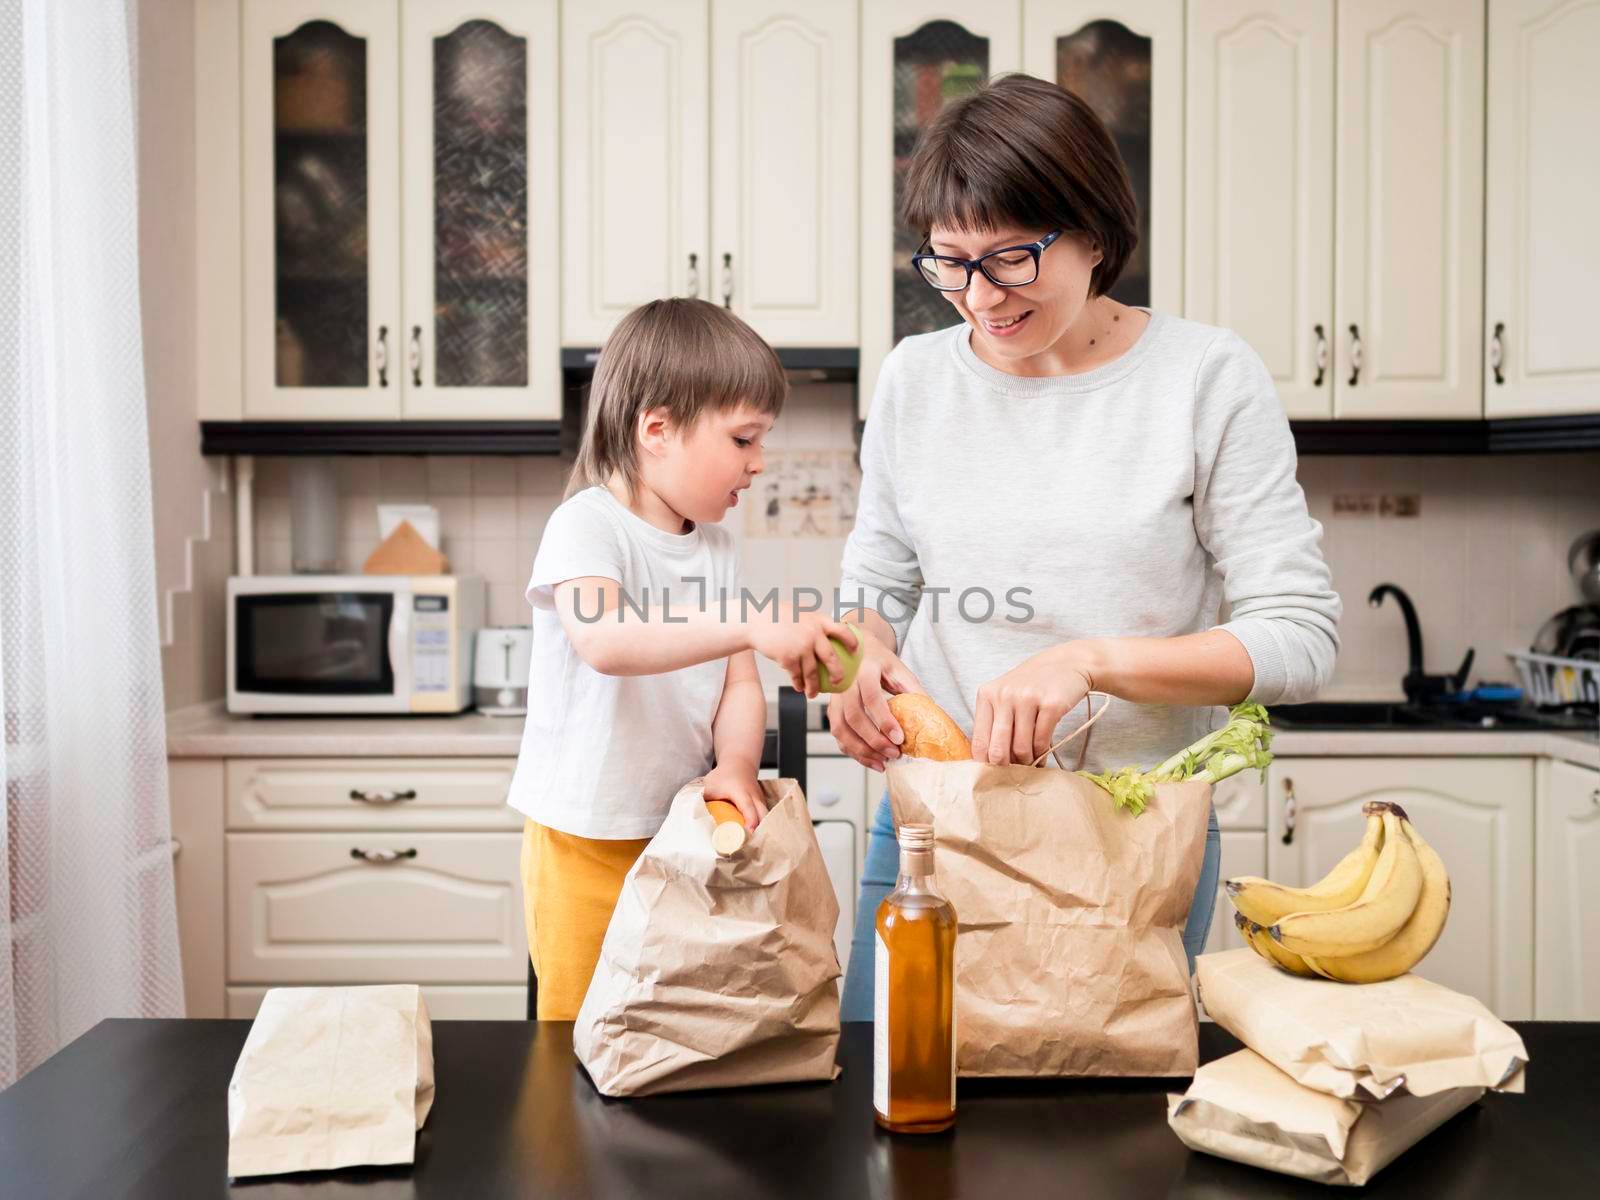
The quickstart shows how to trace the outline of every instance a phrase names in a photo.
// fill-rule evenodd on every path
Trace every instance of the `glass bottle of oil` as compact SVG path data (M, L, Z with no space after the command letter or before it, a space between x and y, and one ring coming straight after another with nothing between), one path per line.
M957 927L955 909L934 887L933 827L925 824L899 827L900 865L896 885L876 913L874 1103L876 1123L893 1132L936 1132L949 1128L955 1120L955 1046L954 957Z

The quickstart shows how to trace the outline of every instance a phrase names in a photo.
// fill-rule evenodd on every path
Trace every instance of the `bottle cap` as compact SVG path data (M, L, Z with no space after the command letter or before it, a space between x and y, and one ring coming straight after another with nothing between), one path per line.
M897 834L899 844L902 849L912 851L932 850L934 843L934 830L932 824L906 824L899 827Z

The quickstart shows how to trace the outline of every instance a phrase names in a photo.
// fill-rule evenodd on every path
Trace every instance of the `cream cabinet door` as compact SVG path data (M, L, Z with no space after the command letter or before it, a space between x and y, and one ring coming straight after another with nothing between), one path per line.
M1478 998L1504 1020L1533 1017L1534 923L1533 886L1534 847L1533 762L1525 758L1285 758L1274 760L1269 773L1268 878L1295 887L1317 881L1360 841L1365 827L1362 804L1377 800L1397 802L1444 861L1452 879L1452 909L1440 941L1418 967L1417 974Z
M859 191L857 181L858 6L856 0L714 0L711 31L712 147L712 299L734 310L774 346L856 346L859 337L856 300Z
M900 181L920 133L949 100L971 90L981 79L1021 69L1021 0L1007 0L982 6L931 0L865 0L861 16L861 199L859 415L866 418L882 360L902 337L960 323L961 318L950 303L916 276L910 262L924 231L902 228L896 216Z
M1484 12L1481 0L1343 0L1338 4L1335 303L1335 416L1343 418L1476 418L1483 414L1481 341L1483 265Z
M1594 282L1600 275L1600 222L1595 219L1600 190L1600 0L1491 0L1489 8L1485 346L1485 416L1511 417L1600 412L1600 343L1592 319Z
M1261 355L1291 419L1329 419L1334 415L1332 374L1334 225L1333 184L1335 39L1333 0L1280 0L1266 7L1252 0L1211 0L1190 6L1188 27L1185 316L1236 331Z
M401 411L400 180L398 9L386 0L244 0L241 32L244 417L248 419L363 419L397 417Z
M593 346L602 343L617 320L642 302L673 295L711 297L714 275L708 260L708 0L570 0L562 5L562 340L566 345Z
M413 418L560 419L562 398L559 360L558 75L558 0L402 0L401 19L404 204L404 309L403 414Z
M1544 760L1540 765L1538 809L1538 870L1536 912L1536 1017L1541 1020L1600 1020L1600 874L1595 869L1600 860L1600 771L1560 761Z
M1139 208L1140 244L1109 294L1125 303L1176 313L1182 312L1184 257L1184 0L1126 0L1109 7L1100 0L1023 0L1023 68L1031 75L1058 83L1083 97L1106 124L1127 166Z
M526 979L528 951L519 878L521 834L349 831L340 833L237 833L227 835L227 941L230 984L415 982L420 983L516 983Z
M1262 876L1267 874L1266 834L1262 832L1244 832L1224 830L1221 835L1221 865L1216 893L1212 900L1214 906L1212 922L1205 948L1206 954L1245 946L1234 919L1234 908L1227 896L1224 885L1228 879L1240 876Z

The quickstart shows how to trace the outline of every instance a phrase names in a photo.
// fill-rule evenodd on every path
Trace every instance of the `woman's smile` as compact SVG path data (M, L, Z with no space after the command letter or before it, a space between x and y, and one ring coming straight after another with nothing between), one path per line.
M1014 336L1024 327L1033 310L1029 309L1019 314L1003 317L983 315L979 317L987 334L996 337L1006 338Z

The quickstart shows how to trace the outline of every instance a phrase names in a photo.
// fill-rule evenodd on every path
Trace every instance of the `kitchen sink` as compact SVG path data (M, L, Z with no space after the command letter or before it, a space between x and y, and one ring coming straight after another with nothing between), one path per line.
M1337 702L1330 701L1278 706L1268 709L1273 726L1334 729L1403 728L1428 728L1453 727L1457 723L1445 717L1413 708L1403 703L1377 702Z

